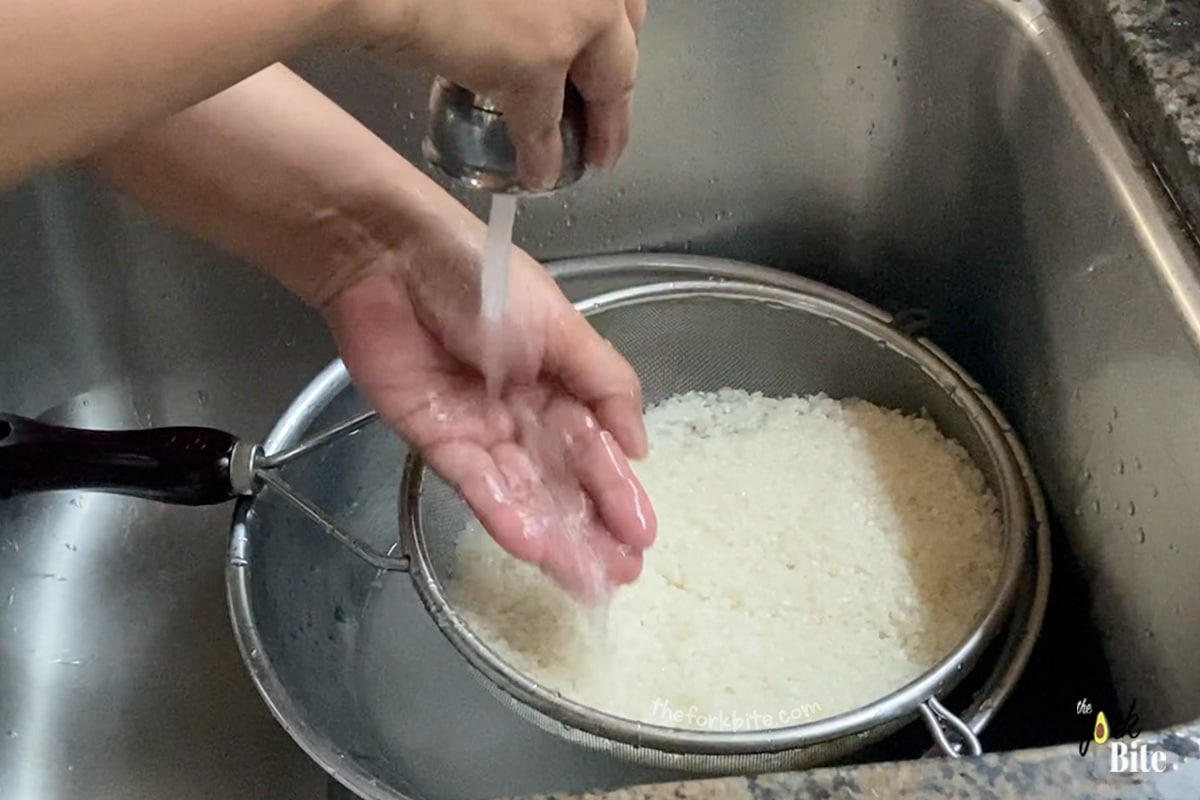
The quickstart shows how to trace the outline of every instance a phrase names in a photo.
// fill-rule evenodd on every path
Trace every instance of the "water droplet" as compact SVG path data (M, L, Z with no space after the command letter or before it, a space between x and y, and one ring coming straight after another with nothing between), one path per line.
M197 405L204 406L209 402L209 395L206 391L200 390L196 392Z
M1136 515L1136 508L1135 503L1131 500L1128 504L1128 510L1131 517Z
M1145 530L1143 527L1139 527L1137 531L1138 544L1144 544L1147 538Z
M1113 420L1115 420L1119 418L1119 414L1118 409L1114 407L1112 410L1112 416Z
M1100 501L1097 499L1092 501L1092 506L1093 510L1096 514L1100 512Z
M1143 469L1143 465L1139 458L1135 457L1134 461L1135 469L1139 471Z
M1111 435L1114 431L1114 426L1112 422L1111 421L1106 424L1107 432Z
M1151 489L1152 497L1156 498L1159 497L1160 492L1156 485L1152 485Z
M1125 463L1123 460L1119 460L1116 466L1116 471L1118 475L1125 475Z
M8 729L10 730L6 730L5 735L9 738L17 738L19 734L18 734L16 730Z

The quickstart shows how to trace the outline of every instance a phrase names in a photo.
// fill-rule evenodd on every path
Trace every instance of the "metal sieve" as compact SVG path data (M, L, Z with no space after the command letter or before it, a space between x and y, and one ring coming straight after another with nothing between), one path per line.
M401 494L401 550L411 557L410 570L419 595L439 628L494 692L518 714L553 734L640 764L698 772L761 771L836 760L881 738L921 714L949 753L954 751L942 728L951 727L975 753L980 749L971 731L937 700L955 688L1006 620L1026 560L1031 516L1020 472L1001 430L983 402L955 371L919 343L864 311L794 290L740 281L676 281L621 289L583 301L578 307L639 373L648 405L686 391L715 391L728 386L780 397L821 392L837 398L859 398L909 413L929 415L945 433L963 445L984 474L999 503L1003 521L1003 563L989 600L969 635L922 677L860 709L785 728L731 732L690 731L629 720L581 705L514 670L468 627L449 602L458 536L472 515L454 490L425 468L418 455L409 457Z
M407 571L430 621L497 699L551 735L633 762L695 773L761 772L835 762L922 717L943 755L980 751L976 735L1011 691L1040 628L1048 580L1047 527L1035 479L1018 440L977 384L932 344L911 337L909 323L826 286L778 271L729 261L682 256L635 254L561 262L549 268L588 318L638 368L648 403L688 389L746 388L781 395L822 391L834 397L857 397L912 413L925 413L967 449L1001 503L1006 557L991 600L972 633L923 677L860 710L789 728L725 734L676 730L617 719L568 701L512 670L470 632L445 599L453 575L452 542L468 516L462 502L365 409L340 362L334 362L297 397L262 446L205 427L85 432L0 414L0 494L61 489L93 489L194 506L238 497L226 573L234 631L253 680L280 723L316 761L364 798L404 798L404 756L364 728L352 667L357 625L372 590L388 572ZM997 654L962 721L941 705L995 638ZM1026 541L1036 531L1037 548Z

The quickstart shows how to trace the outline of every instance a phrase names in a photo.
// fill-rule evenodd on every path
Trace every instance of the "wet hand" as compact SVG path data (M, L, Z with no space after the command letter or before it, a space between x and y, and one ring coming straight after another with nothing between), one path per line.
M536 564L578 597L597 600L614 586L636 580L642 568L642 551L653 543L657 531L653 510L627 459L644 457L647 449L639 381L629 364L588 324L539 265L514 247L510 276L510 312L498 331L479 319L479 255L484 225L465 212L459 219L430 226L350 277L324 306L324 312L354 383L383 418L405 437L441 477L455 486L496 541L512 555ZM502 367L507 379L498 394L490 394L483 374L490 358Z

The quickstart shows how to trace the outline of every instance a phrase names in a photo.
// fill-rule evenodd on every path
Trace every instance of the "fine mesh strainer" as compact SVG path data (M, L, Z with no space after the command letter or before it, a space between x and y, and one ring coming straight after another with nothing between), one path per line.
M836 760L898 729L919 712L944 746L943 724L956 729L976 752L979 743L936 699L952 691L1005 621L1025 559L1030 520L1020 473L998 425L974 391L929 350L872 316L822 297L746 282L677 281L629 288L601 295L579 304L593 326L629 360L641 378L646 402L652 404L677 393L737 388L773 396L822 393L841 398L855 397L910 413L926 414L970 453L997 497L1003 519L1004 559L988 605L967 637L921 678L861 709L793 727L739 732L688 731L622 719L579 704L515 671L471 631L449 601L458 535L472 517L454 490L425 468L417 455L409 458L401 494L401 550L411 558L410 570L419 595L441 631L478 672L492 692L524 718L557 735L641 764L706 773L783 769Z
M856 711L788 728L730 733L683 731L620 719L571 702L511 669L468 629L447 601L454 541L469 516L456 494L409 457L400 489L400 543L395 545L395 483L387 475L351 466L387 462L388 440L370 413L344 404L345 369L328 370L311 383L272 432L271 441L287 443L271 451L206 427L131 431L79 431L0 414L0 494L68 489L108 491L190 506L217 503L238 496L228 570L233 625L253 678L279 720L316 760L372 796L388 796L374 778L391 768L348 701L356 678L347 671L353 640L340 633L365 601L372 575L406 570L430 618L496 696L524 718L557 736L632 762L700 773L759 772L833 762L899 729L919 713L946 754L955 754L942 728L956 730L968 751L980 751L975 735L938 702L965 676L1007 619L1027 550L1032 517L1021 471L995 414L955 364L895 327L887 316L825 287L797 280L785 287L747 265L722 268L736 280L691 280L636 286L595 296L578 304L590 321L635 365L649 403L681 391L739 388L777 395L823 392L834 397L856 397L911 413L925 413L969 452L998 499L1003 521L1005 558L990 601L969 636L923 677ZM260 500L266 486L330 536L313 536ZM317 503L296 492L280 472L297 468L317 475L305 484ZM331 444L342 439L353 454L340 471L324 465ZM324 624L331 633L302 639L294 626L299 617L305 630ZM345 421L309 436L316 418L328 415ZM361 538L345 532L344 523L370 519ZM704 271L693 259L680 274Z

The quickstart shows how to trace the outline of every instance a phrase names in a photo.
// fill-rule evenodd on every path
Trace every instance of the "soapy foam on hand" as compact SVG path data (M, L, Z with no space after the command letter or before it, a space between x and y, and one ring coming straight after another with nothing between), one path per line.
M776 399L727 390L675 396L646 413L651 455L634 467L656 506L659 541L646 553L643 577L616 594L608 609L607 629L602 636L587 613L535 568L507 556L474 524L459 539L451 601L474 632L515 669L581 703L629 719L668 726L703 728L706 714L761 712L768 721L778 709L810 708L806 721L858 708L895 690L924 673L961 641L988 603L1002 560L1002 535L996 504L980 473L959 445L944 438L932 423L864 403L840 402L824 397ZM688 718L664 720L661 708L699 711Z

